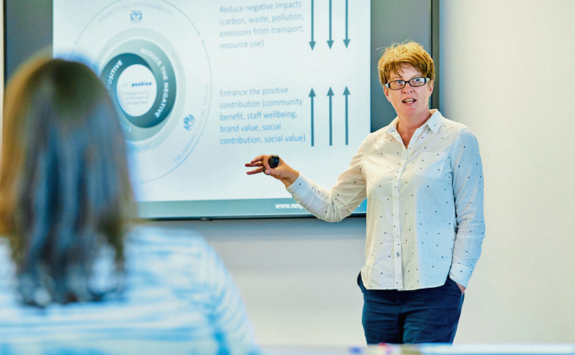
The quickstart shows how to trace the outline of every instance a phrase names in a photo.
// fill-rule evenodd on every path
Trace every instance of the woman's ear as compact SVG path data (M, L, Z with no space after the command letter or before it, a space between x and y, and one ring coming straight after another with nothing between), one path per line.
M386 97L389 103L390 102L391 102L389 95L389 90L388 88L384 86L383 89L384 94Z
M434 81L432 80L430 80L428 84L429 86L429 96L431 96L433 92L434 88Z

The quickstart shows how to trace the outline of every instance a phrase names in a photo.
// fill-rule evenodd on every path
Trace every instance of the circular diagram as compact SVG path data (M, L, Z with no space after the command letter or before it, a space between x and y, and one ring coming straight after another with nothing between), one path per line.
M94 69L105 84L116 107L131 156L133 177L141 183L158 179L173 171L188 158L201 136L209 113L212 86L210 65L207 52L199 33L190 19L176 7L167 3L139 1L132 4L116 3L101 10L88 24L80 34L74 50L93 59Z

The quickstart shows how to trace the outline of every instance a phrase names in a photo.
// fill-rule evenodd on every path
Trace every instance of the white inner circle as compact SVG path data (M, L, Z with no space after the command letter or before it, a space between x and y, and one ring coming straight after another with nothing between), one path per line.
M143 65L139 64L135 64L130 66L122 72L118 79L117 90L117 95L118 101L121 107L128 115L136 117L141 116L150 110L156 98L157 88L155 77L151 71Z

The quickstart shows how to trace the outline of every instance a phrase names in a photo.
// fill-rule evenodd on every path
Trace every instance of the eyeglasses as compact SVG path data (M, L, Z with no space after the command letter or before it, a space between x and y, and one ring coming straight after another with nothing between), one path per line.
M408 82L410 86L415 87L420 87L425 85L430 80L429 78L421 77L417 77L415 78L408 80L410 81L398 80L392 81L385 84L385 88L386 87L392 90L398 90L403 89L406 85Z

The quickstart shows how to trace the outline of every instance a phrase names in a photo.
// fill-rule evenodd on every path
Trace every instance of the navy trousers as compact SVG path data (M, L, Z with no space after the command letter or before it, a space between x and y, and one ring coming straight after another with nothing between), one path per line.
M393 344L416 343L452 343L456 332L464 299L464 296L456 283L448 277L444 285L439 287L408 291L386 290L366 290L359 274L357 282L363 293L364 301L362 321L367 344L389 343Z

